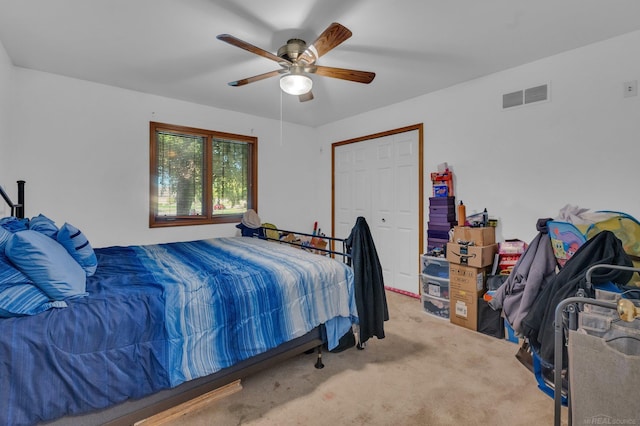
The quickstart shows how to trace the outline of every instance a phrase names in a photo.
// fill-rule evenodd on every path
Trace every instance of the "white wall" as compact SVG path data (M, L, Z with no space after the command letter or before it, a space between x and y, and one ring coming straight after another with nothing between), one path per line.
M628 54L640 43L640 31L598 43L315 129L285 124L281 135L279 122L10 66L0 48L0 93L10 95L10 114L3 99L0 106L0 157L0 179L12 187L19 178L27 180L27 217L45 212L60 225L66 220L84 230L96 247L117 244L139 244L235 234L233 225L212 225L166 229L148 229L148 124L150 120L259 136L259 214L263 220L295 229L310 229L315 219L323 229L330 229L331 195L331 143L422 122L425 126L425 188L429 189L428 173L442 162L449 162L456 175L456 198L465 202L469 213L486 209L500 219L499 238L533 239L537 218L555 216L566 203L594 209L622 210L640 219L640 203L636 189L637 162L640 152L640 97L622 98L622 82L640 79L640 56ZM506 111L501 110L501 94L543 83L551 83L551 101Z
M17 180L7 174L8 156L3 154L6 146L10 143L9 130L11 101L13 84L12 79L13 71L13 67L4 47L0 41L0 184L11 198L13 202L17 202L17 194L15 181ZM2 199L0 199L0 217L6 216L10 214L10 209Z
M94 247L150 243L235 235L237 231L233 224L178 227L167 229L148 229L149 183L149 121L156 121L254 136L258 136L258 213L263 221L294 227L311 229L309 222L314 213L314 193L315 177L307 172L309 163L318 152L314 129L284 124L281 137L280 122L131 91L21 68L14 68L16 90L12 105L15 119L11 124L12 139L10 145L1 147L0 157L9 159L7 176L14 182L18 179L26 180L26 216L31 217L43 212L60 226L66 221L83 230Z
M319 142L323 148L322 160L323 168L320 199L329 207L331 198L330 175L331 143L423 122L425 127L425 184L427 205L431 186L429 175L439 163L448 162L455 174L456 199L465 201L468 214L481 211L486 207L491 215L499 219L499 238L519 238L528 242L537 234L535 225L538 218L555 217L563 206L571 204L595 210L619 210L640 218L640 198L638 194L638 170L640 155L640 97L623 98L623 81L640 80L640 55L632 54L640 44L640 31L629 34L455 86L447 89L318 128ZM550 101L502 111L502 94L545 83L551 84ZM429 206L425 206L425 225ZM325 209L325 221L331 209Z

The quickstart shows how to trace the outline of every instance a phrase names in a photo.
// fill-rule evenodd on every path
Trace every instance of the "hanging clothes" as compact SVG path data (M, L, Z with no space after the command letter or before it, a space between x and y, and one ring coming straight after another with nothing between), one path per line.
M371 337L384 338L384 323L389 317L381 265L369 227L364 217L358 217L355 225L346 241L347 248L350 250L354 275L354 290L359 319L360 337L360 342L364 343Z
M539 219L537 223L538 234L530 244L519 259L505 282L501 285L488 303L495 310L502 310L506 320L518 336L522 336L522 320L526 317L539 294L555 275L557 263L553 250L546 223L549 219Z
M558 304L566 298L575 296L579 289L583 289L588 297L595 297L595 290L586 288L586 272L592 266L599 264L607 264L633 267L630 257L624 251L620 240L611 231L602 231L582 245L559 272L540 293L528 314L522 321L523 333L528 340L531 346L546 366L553 366L554 354L554 332L555 310ZM632 276L631 272L603 268L595 270L591 278L592 284L603 284L609 282L621 284L626 284ZM566 350L565 345L562 363L566 365Z

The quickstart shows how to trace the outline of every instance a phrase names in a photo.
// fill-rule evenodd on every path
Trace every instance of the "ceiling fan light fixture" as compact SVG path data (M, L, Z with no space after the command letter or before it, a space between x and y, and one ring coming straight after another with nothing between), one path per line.
M284 75L280 78L280 86L283 91L288 94L293 95L300 95L305 94L311 91L313 83L312 79L308 76L301 74L292 73Z
M277 55L239 39L229 34L218 34L217 39L257 55L276 62L282 68L272 71L227 83L234 88L279 75L281 91L298 97L300 102L306 102L314 98L312 91L313 82L309 75L310 74L367 84L374 79L376 73L350 69L322 66L315 63L318 59L351 37L351 31L339 23L334 22L325 29L312 44L308 45L305 41L297 38L289 39L286 44L278 49Z

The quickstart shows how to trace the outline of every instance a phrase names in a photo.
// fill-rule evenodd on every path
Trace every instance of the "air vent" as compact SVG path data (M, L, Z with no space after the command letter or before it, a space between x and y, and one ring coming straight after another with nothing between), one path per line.
M503 109L505 109L532 103L548 100L548 84L546 84L504 94L503 95Z
M523 104L523 91L521 90L519 91L518 91L506 94L503 95L503 108L508 108L521 105Z
M542 85L540 86L533 87L525 90L525 94L524 99L525 104L547 100L548 85Z

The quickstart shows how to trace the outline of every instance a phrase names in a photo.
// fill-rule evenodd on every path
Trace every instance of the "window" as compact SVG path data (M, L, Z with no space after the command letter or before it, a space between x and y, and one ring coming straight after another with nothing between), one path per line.
M250 209L257 210L257 138L253 137L151 122L150 127L150 227L239 222L244 212Z

